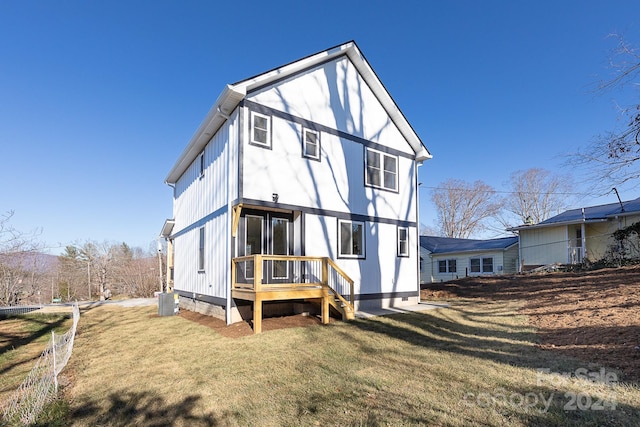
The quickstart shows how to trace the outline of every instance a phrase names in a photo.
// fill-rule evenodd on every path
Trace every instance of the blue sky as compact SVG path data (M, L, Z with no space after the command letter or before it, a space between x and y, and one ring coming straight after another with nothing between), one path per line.
M637 99L637 92L593 94L592 84L611 75L608 58L617 41L608 34L623 34L628 41L640 47L640 1L587 1L323 1L221 2L205 1L23 1L0 1L0 145L2 152L0 212L15 211L10 224L21 231L42 230L40 237L57 254L65 244L87 240L124 242L147 249L156 238L165 219L172 216L172 192L163 179L226 83L235 82L349 40L354 40L434 157L421 167L421 223L433 227L435 217L428 190L451 177L471 182L480 179L501 191L512 172L538 166L559 173L571 172L579 183L578 171L567 171L564 156L619 125L615 103ZM602 197L584 196L576 206L616 202L615 194ZM636 189L620 187L621 197L626 200L640 196Z

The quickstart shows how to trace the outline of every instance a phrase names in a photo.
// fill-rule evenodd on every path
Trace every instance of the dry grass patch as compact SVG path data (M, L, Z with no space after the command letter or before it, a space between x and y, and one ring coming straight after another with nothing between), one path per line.
M180 317L157 317L155 307L135 308L101 307L82 313L73 359L69 363L71 385L64 390L69 406L65 421L67 425L267 425L438 425L457 426L480 425L498 426L563 425L632 425L640 416L640 391L634 386L596 384L575 378L556 378L553 372L573 372L582 367L594 373L598 368L536 348L534 331L527 326L526 317L516 315L518 302L482 303L457 300L451 308L299 328L283 329L236 339L226 338L211 329ZM616 407L605 410L564 410L572 395L581 396L582 402L611 401ZM548 369L550 374L539 374L537 369Z

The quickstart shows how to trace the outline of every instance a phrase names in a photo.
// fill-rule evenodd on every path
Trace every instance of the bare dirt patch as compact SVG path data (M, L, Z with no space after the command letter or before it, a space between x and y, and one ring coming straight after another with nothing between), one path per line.
M252 323L248 322L240 322L228 325L222 320L214 317L187 310L180 310L179 316L212 329L223 336L230 338L236 338L253 335ZM321 324L320 320L317 316L300 314L295 315L265 318L262 321L262 331L265 332L279 329L308 326Z
M587 362L620 369L624 381L640 382L640 266L615 269L609 269L580 273L556 273L503 277L471 277L449 282L423 285L421 300L453 300L459 298L475 298L493 300L521 300L525 302L520 312L528 316L530 324L537 329L540 347L578 358Z

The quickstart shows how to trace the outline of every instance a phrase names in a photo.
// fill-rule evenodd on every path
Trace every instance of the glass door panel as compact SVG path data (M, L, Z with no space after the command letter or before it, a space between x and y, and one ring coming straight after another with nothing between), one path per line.
M263 217L259 216L247 215L245 218L246 224L245 228L246 232L245 239L245 255L263 254ZM246 278L254 278L254 261L247 261L246 266Z
M271 220L271 244L272 254L277 255L289 255L289 223L288 219L272 217ZM286 279L288 276L288 261L274 261L272 267L272 277L275 279Z

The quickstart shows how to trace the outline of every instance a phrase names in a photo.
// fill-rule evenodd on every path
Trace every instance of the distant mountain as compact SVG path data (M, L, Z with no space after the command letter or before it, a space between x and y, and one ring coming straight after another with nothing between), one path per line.
M34 271L38 273L44 273L56 271L59 261L57 256L39 252L26 252L22 253L18 253L0 254L0 263L4 263L14 267L20 267L25 270L30 271Z

